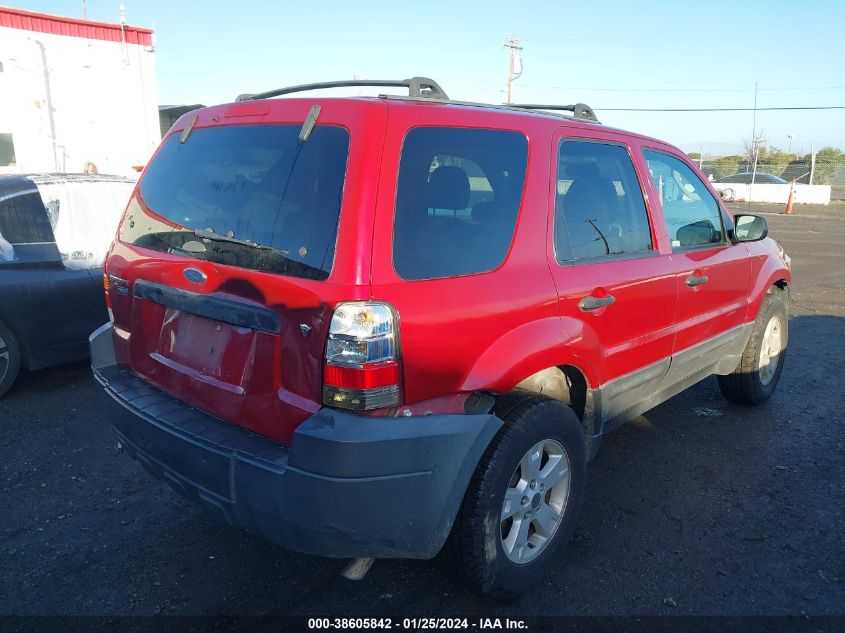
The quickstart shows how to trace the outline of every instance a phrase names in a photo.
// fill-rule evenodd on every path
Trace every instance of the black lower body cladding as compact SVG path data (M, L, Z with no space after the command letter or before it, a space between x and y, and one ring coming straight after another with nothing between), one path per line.
M368 418L324 408L298 427L289 447L283 446L189 407L138 378L114 361L111 326L107 324L92 334L90 341L94 375L107 393L110 420L124 448L150 471L187 497L199 499L229 523L251 529L288 549L330 557L382 557L431 558L437 554L448 536L469 481L487 445L503 424L494 415L436 415L390 418Z

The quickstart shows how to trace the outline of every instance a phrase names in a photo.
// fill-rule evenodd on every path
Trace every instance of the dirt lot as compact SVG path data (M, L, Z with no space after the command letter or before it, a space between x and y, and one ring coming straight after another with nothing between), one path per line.
M779 391L767 406L750 410L725 403L711 378L610 435L589 470L587 499L566 559L538 590L510 605L495 605L465 591L432 562L379 560L364 581L354 584L337 577L342 563L294 554L216 522L118 452L87 367L79 365L25 375L0 406L0 614L175 615L375 615L386 610L408 616L474 614L493 616L542 614L639 615L845 615L845 380L845 207L797 208L795 217L767 215L772 233L794 258L794 280L789 352Z

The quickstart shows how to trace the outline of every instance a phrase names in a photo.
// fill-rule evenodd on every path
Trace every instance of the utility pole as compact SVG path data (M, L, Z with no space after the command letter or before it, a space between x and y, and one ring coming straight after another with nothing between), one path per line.
M507 104L512 103L512 82L522 74L522 47L519 46L519 39L516 37L509 37L505 39L503 46L509 49L509 62L507 86Z
M751 181L749 185L748 206L749 213L751 210L751 201L754 182L756 178L757 161L759 154L759 144L756 135L756 121L757 109L758 83L755 82L754 104L753 117L752 138L753 160L753 165Z
M82 0L82 14L83 19L87 19L87 4L86 0Z

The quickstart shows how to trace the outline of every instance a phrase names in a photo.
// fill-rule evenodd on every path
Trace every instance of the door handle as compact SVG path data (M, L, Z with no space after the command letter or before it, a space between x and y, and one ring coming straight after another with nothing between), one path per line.
M689 287L693 287L701 285L708 282L710 278L706 275L700 274L691 274L686 279L686 285Z
M579 304L579 309L582 311L591 311L611 305L615 302L615 296L608 294L601 297L597 297L592 295L582 298Z

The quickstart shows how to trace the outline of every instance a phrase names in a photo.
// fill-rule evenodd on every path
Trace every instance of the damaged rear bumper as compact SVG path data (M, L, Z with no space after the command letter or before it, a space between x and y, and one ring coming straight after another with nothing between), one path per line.
M324 407L298 427L289 446L281 445L199 411L163 393L114 361L111 327L109 323L91 334L92 369L107 395L109 418L125 450L148 470L187 497L200 500L228 523L248 528L289 549L322 556L431 558L440 550L449 533L469 481L485 449L502 424L494 415L434 415L391 418L367 418Z

